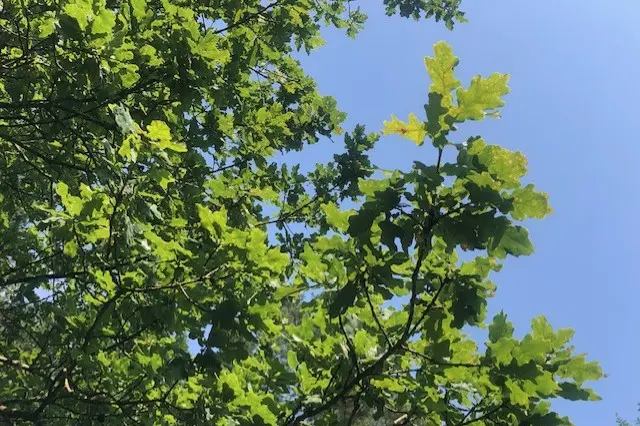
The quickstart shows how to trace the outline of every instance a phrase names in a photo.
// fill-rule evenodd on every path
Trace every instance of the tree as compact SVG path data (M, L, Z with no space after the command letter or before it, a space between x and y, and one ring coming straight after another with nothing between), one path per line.
M627 420L623 418L618 415L616 415L616 422L617 426L625 426L640 425L640 416L635 419L633 424L631 423ZM640 406L639 404L639 410L638 410L640 413Z
M0 418L5 424L212 425L322 425L354 421L371 412L377 420L395 419L396 424L498 425L571 424L550 410L550 397L592 401L598 397L582 384L602 377L598 365L572 353L571 330L554 330L542 316L533 320L531 332L519 340L503 312L492 319L484 352L461 329L484 326L487 299L496 291L489 278L507 256L528 255L534 251L521 220L544 217L550 211L546 195L520 183L527 169L524 156L476 138L456 142L456 124L496 115L508 90L506 75L477 76L465 88L453 73L458 61L448 44L438 43L425 63L432 82L423 120L412 114L406 123L394 117L384 125L383 135L397 134L434 151L434 164L415 163L410 170L383 171L372 165L367 155L380 136L359 126L344 135L344 153L304 174L297 165L277 163L272 157L342 134L343 116L332 97L321 96L291 54L297 48L310 52L321 44L320 25L335 25L353 36L364 23L364 14L347 1L278 0L267 4L259 1L95 0L3 0L0 4L0 312ZM387 11L409 16L431 15L449 25L464 19L455 0L387 0ZM477 256L464 262L457 257L461 250ZM456 161L446 162L445 151L458 152ZM190 353L189 340L196 342L197 354Z

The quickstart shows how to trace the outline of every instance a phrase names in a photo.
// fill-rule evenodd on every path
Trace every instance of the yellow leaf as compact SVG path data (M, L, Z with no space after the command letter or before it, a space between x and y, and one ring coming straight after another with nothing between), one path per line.
M392 134L397 134L403 136L412 141L418 146L422 145L427 134L424 122L420 121L413 113L409 115L409 122L407 123L398 119L396 116L392 115L391 121L384 121L384 127L382 131L383 135Z
M454 69L458 63L458 59L454 54L451 46L442 41L434 45L434 57L425 57L424 62L432 82L430 87L430 91L442 95L442 104L445 108L451 106L451 91L459 87L461 82L454 77Z

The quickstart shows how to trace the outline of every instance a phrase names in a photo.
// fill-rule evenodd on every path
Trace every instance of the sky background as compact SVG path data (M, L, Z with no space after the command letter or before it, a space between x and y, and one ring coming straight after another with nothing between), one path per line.
M640 26L640 2L630 0L564 1L463 0L469 23L457 25L453 33L432 21L414 21L384 15L382 1L361 1L370 19L355 41L336 31L326 32L327 45L302 61L307 71L317 79L321 92L336 97L341 109L348 112L347 130L358 122L377 132L392 113L404 120L411 111L422 117L429 83L422 58L432 54L432 45L439 40L448 41L461 61L456 74L466 86L474 74L487 75L496 71L511 74L510 90L501 120L487 120L464 127L458 141L479 133L489 142L526 153L529 163L528 180L549 194L554 213L545 220L527 223L537 252L528 258L508 258L503 271L493 277L498 286L497 296L489 302L490 313L504 309L520 333L525 334L533 317L544 313L555 327L575 327L577 353L585 352L600 362L608 378L592 385L604 399L596 403L553 402L556 409L571 417L576 425L615 425L615 413L632 418L640 401L640 338L637 326L640 322L640 288L636 274L640 260L640 234L636 218L640 204L637 166L640 160ZM379 167L408 169L414 160L433 163L435 150L393 137L382 138L371 157ZM299 159L306 166L330 157L335 149L323 142L302 153Z

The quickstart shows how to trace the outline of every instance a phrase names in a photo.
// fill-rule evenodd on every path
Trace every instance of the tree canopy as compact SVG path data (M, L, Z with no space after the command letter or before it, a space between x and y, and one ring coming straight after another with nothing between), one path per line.
M345 118L332 97L321 95L292 53L299 49L310 53L322 44L320 29L330 24L354 37L365 21L365 14L347 0L203 1L179 0L1 0L0 19L0 420L9 425L326 425L355 422L362 410L380 421L417 425L570 425L570 421L551 410L549 399L594 400L599 397L583 384L602 377L599 366L573 350L571 329L554 330L543 316L533 319L529 333L519 339L504 312L487 321L486 304L497 288L489 279L507 257L530 255L534 250L522 220L542 218L551 211L546 195L522 180L526 172L526 157L475 137L460 141L455 128L461 122L497 116L508 91L508 75L497 73L462 83L454 74L458 61L449 45L440 41L424 62L431 82L423 113L401 120L391 114L380 135L358 126L345 133L341 126ZM396 135L422 146L432 163L415 162L408 170L381 170L367 156L380 137ZM464 19L457 0L384 0L387 13L416 18L432 17L450 27ZM344 152L308 171L275 157L344 135ZM488 327L488 340L482 349L465 331Z

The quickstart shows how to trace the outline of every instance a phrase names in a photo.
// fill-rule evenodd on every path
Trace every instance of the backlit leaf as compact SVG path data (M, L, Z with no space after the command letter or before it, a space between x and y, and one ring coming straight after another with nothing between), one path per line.
M430 92L436 93L441 95L443 100L442 104L446 107L451 106L451 91L459 87L461 83L454 77L454 68L458 65L459 59L454 56L452 47L442 41L434 45L434 57L425 57L425 64L432 82L429 88Z
M474 77L468 89L460 88L457 89L456 96L458 103L458 108L457 121L463 121L468 119L475 120L482 120L486 115L495 111L506 104L501 98L509 92L507 84L510 75L495 73L485 79L479 76Z
M403 122L393 115L391 121L385 121L383 131L382 129L382 134L386 135L390 134L394 134L402 136L412 141L418 146L422 145L427 134L425 124L417 118L415 114L410 114L408 123Z

